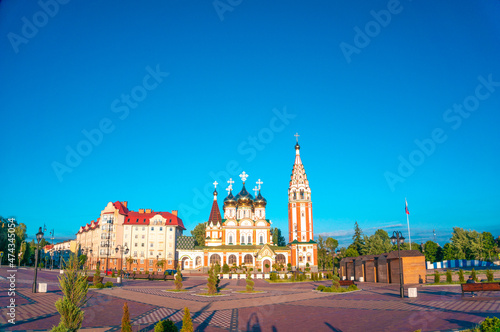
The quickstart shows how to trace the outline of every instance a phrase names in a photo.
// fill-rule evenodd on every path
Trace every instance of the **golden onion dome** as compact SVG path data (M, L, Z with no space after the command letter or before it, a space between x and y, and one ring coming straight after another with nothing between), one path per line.
M259 192L254 201L255 207L265 207L267 205L267 201L261 194L259 189Z
M243 187L241 191L236 195L235 199L237 200L237 204L240 206L252 205L253 203L253 197L246 189L244 184L243 182Z
M230 191L228 195L224 200L224 206L235 206L237 202L235 198L232 193L232 191Z

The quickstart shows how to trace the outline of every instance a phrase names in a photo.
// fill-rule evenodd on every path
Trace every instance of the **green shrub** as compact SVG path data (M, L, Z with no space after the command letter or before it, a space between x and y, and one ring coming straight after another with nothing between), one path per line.
M290 271L291 271L292 267L292 264L291 263L287 263L287 270Z
M113 270L111 277L114 278L116 277L115 273Z
M488 282L493 282L494 280L494 275L492 270L490 269L489 268L486 272L486 275Z
M161 320L155 325L154 332L178 332L178 328L175 325L171 320L167 319L168 320Z
M451 270L447 270L446 275L446 279L447 283L452 283L452 274Z
M333 292L332 288L328 287L326 287L321 291L326 292Z
M471 275L474 281L478 282L478 280L475 269L473 268L472 267L471 274Z
M353 285L349 285L349 287L347 289L348 291L352 291L359 290L359 289L356 285L352 284Z
M246 283L246 291L248 292L252 292L253 290L253 289L255 282L251 279L250 274L250 273L247 274Z
M458 276L459 274L459 281L460 283L464 283L465 281L464 273L463 269L459 269Z
M487 317L480 325L480 331L485 332L496 332L500 331L500 319L496 317L491 318Z
M110 281L109 281L104 284L104 288L105 287L109 288L107 287L113 287L113 283ZM101 284L102 286L102 283Z
M325 287L324 285L319 285L317 288L317 290L322 291L326 288Z
M438 271L436 270L434 274L434 283L440 283L440 275Z
M96 284L95 287L101 289L105 287L101 282L100 282Z
M288 280L288 274L285 273L284 279Z
M230 269L227 263L224 263L222 268L222 272L225 274L229 273Z

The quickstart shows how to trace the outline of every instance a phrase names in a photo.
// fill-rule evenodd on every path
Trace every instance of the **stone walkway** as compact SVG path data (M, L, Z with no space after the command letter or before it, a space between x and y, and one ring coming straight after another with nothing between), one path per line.
M192 277L184 281L184 287L188 292L176 293L164 291L173 288L173 281L125 281L122 287L98 290L89 290L90 299L84 309L86 315L81 329L91 331L120 331L123 304L127 302L134 330L151 331L160 319L172 319L180 328L184 307L189 307L196 331L402 331L415 331L458 330L472 327L486 317L500 316L500 292L485 292L474 298L469 295L462 298L459 286L418 286L418 297L414 299L399 299L399 285L360 283L361 291L346 293L320 293L312 290L319 284L330 285L330 281L282 284L270 284L262 280L255 280L255 288L266 293L247 294L235 293L245 288L241 280L222 280L220 285L225 296L212 298L196 296L206 291L206 279L202 277ZM7 293L8 284L6 278L0 278L0 286L3 291L0 295L0 330L46 331L58 324L60 317L53 303L62 296L57 283L58 271L40 271L38 281L48 283L48 293L31 293L32 270L19 269L16 278L16 325L8 324L7 307L9 300ZM6 276L6 269L0 269L0 276Z

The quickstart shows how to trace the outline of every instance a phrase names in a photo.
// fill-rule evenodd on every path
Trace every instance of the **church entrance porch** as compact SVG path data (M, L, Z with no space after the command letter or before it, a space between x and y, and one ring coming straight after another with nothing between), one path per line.
M271 269L272 264L270 260L266 259L263 262L263 272L265 273L269 273Z

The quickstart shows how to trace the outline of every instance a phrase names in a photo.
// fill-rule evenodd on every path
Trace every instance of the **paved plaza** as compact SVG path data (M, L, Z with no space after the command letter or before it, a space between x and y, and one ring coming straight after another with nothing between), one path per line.
M500 316L500 292L484 292L473 298L469 294L462 298L459 286L418 286L418 298L400 299L398 285L359 283L361 291L349 293L320 293L312 290L321 284L329 285L330 281L278 284L270 284L262 280L255 280L255 289L264 292L253 294L236 293L245 288L245 280L221 280L222 295L214 298L197 295L206 291L206 278L202 276L192 276L184 280L183 285L187 292L173 293L164 291L174 287L173 281L153 281L125 280L122 286L109 289L89 290L90 300L84 309L85 317L82 329L90 331L120 331L123 303L128 303L134 331L152 331L155 323L162 319L171 319L180 327L184 306L189 308L197 331L407 331L421 330L426 331L446 331L470 328L488 316ZM46 331L58 324L60 317L53 303L62 296L57 279L59 271L40 271L37 280L48 284L48 293L31 293L34 269L18 269L16 275L16 292L15 303L16 325L8 323L9 286L7 269L3 266L0 270L0 283L2 291L0 295L0 331Z

